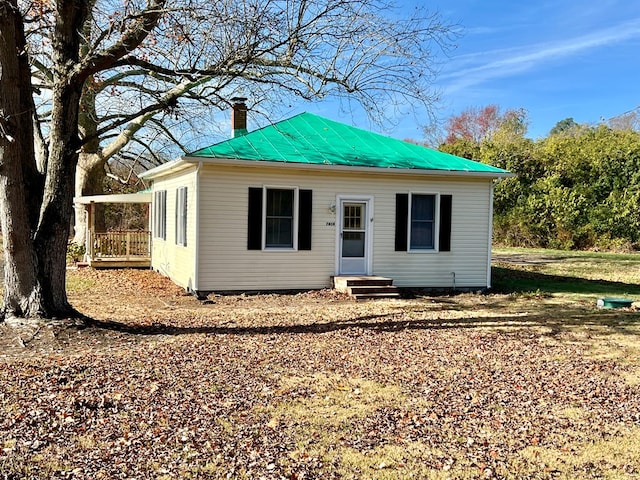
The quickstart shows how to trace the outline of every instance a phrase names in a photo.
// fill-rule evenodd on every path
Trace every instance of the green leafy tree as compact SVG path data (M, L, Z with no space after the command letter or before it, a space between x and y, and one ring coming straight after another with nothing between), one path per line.
M575 128L579 126L572 117L569 117L564 119L557 122L554 127L550 130L549 135L558 135L568 133L572 131Z
M441 150L504 168L516 175L511 178L500 180L494 188L494 237L498 243L510 245L567 249L604 248L627 248L640 245L640 134L634 127L635 116L630 112L617 118L617 122L593 126L577 124L571 117L558 122L547 137L533 141L526 137L528 122L525 110L508 110L502 115L497 107L485 109L469 109L449 121L451 130Z
M632 247L640 242L640 134L630 129L619 130L603 125L593 126L573 125L569 135L557 133L534 142L524 139L514 143L484 145L484 160L513 171L516 177L502 181L496 186L496 238L498 242L514 245L571 249Z
M438 150L472 160L481 161L482 157L482 151L481 144L472 140L462 138L456 140L451 143L443 143Z

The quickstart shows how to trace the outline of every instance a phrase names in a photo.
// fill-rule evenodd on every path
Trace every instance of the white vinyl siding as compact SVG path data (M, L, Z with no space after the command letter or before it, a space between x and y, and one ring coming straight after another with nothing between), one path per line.
M176 283L186 289L194 289L197 284L195 276L196 226L196 175L195 167L172 176L156 178L153 182L153 192L165 191L166 212L173 212L166 216L166 231L171 232L168 237L163 240L154 238L152 245L152 268L169 277ZM185 216L178 214L182 209L183 204ZM184 238L180 231L184 227ZM178 244L179 240L184 240L184 244Z
M396 285L403 287L452 287L454 275L456 287L485 287L487 282L491 178L439 177L393 174L367 174L359 172L311 172L287 168L262 167L248 161L247 167L204 165L200 182L199 290L262 290L321 288L330 286L330 277L334 275L337 243L335 207L338 195L372 196L375 206L375 216L372 220L373 256L373 274L392 277ZM294 185L299 189L313 190L312 249L307 251L247 250L247 236L248 188L266 185ZM395 197L397 193L431 192L435 195L448 194L453 195L451 251L424 255L395 251Z

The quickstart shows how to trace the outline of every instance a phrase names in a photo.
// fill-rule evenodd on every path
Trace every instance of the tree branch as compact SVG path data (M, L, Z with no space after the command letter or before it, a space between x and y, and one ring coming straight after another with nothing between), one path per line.
M210 77L204 77L195 82L186 82L176 86L164 95L158 102L147 107L139 111L137 115L126 116L119 120L97 130L96 135L99 136L116 127L124 124L130 122L127 126L108 146L103 149L103 158L109 159L124 147L137 131L139 131L149 119L153 117L157 112L174 106L176 101L186 92L210 80Z
M78 66L75 70L75 76L82 80L93 74L113 67L116 61L135 50L156 26L163 14L166 0L150 0L146 7L143 11L136 15L136 21L126 29L119 41L104 51L86 57Z

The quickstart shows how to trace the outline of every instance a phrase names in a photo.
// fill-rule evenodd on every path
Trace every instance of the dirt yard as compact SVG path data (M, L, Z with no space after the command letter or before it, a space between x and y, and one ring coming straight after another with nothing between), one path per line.
M69 297L76 308L95 322L84 328L64 324L16 329L0 325L0 475L1 479L226 478L302 479L503 478L640 478L640 330L636 310L606 311L596 309L591 301L541 294L469 294L357 303L329 290L292 295L214 296L201 303L154 272L129 270L96 271L87 269L69 272Z

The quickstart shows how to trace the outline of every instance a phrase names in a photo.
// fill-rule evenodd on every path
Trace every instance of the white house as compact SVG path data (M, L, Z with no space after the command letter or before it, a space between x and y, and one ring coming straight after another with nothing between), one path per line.
M143 173L143 177L152 181L152 267L188 290L196 292L310 289L330 287L334 276L354 275L390 277L399 287L484 288L491 285L492 185L497 178L511 175L507 171L345 125L306 112L247 134L244 103L234 106L236 136Z

